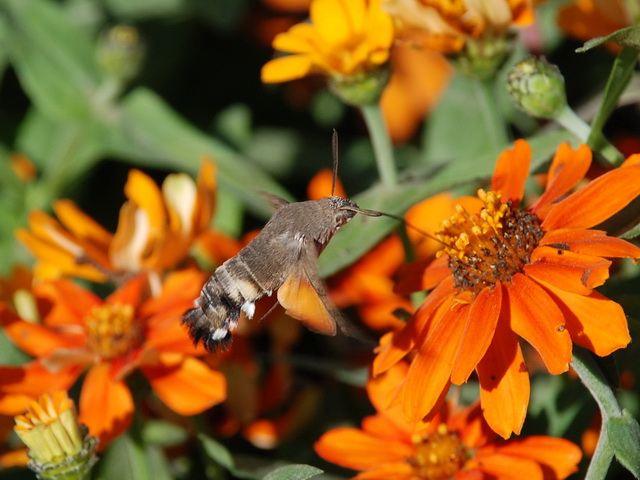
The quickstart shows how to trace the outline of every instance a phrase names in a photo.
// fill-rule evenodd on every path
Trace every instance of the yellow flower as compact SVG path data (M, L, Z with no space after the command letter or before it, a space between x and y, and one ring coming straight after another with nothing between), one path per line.
M277 50L292 54L269 61L262 69L262 81L266 83L276 83L297 79L315 73L322 73L333 76L343 76L352 77L362 73L375 70L387 62L393 39L393 26L391 18L381 7L381 0L314 0L310 7L311 23L301 23L294 26L287 32L276 35L272 46Z

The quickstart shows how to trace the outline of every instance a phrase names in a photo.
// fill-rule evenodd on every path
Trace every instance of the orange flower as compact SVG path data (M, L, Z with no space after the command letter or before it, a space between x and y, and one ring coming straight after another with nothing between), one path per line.
M545 480L564 479L576 470L581 457L580 448L567 440L544 436L535 436L507 441L496 441L493 434L484 421L478 404L459 409L451 402L446 403L429 424L414 425L406 421L400 409L385 410L381 405L387 402L389 396L393 394L394 385L403 380L407 373L407 364L402 362L397 364L384 375L369 381L367 388L370 398L379 413L363 420L361 429L351 428L336 428L324 434L315 445L316 452L326 460L348 468L362 471L354 479L381 480L421 480L442 479L475 480L499 478L504 479L528 479Z
M342 77L352 77L364 72L376 70L387 62L393 38L393 28L391 18L380 6L381 0L313 0L310 7L311 23L301 23L294 26L287 32L276 36L273 43L274 49L293 54L272 60L262 68L262 81L266 83L277 83L301 78L314 73L320 73Z
M501 36L513 25L523 26L532 23L534 18L532 0L482 0L471 2L459 0L452 1L434 0L385 0L384 6L392 15L402 30L418 29L428 34L425 44L430 48L446 53L452 53L460 51L468 40L475 40L481 37L489 38Z
M19 229L16 234L38 260L35 270L36 278L53 279L62 276L75 276L102 282L110 276L143 272L153 272L162 273L182 261L198 235L207 229L213 214L215 201L215 191L214 164L206 158L202 164L197 186L187 174L171 174L164 181L161 190L147 175L137 170L132 170L125 186L125 193L128 199L121 209L118 227L115 234L110 233L83 212L71 200L59 200L52 206L60 222L41 211L33 211L29 216L29 230Z
M633 21L622 0L577 0L562 7L558 14L558 22L561 29L569 35L584 41L597 37L605 36L619 29L632 25Z
M433 290L413 317L402 330L383 337L374 364L374 374L382 373L411 351L415 352L406 380L400 388L403 408L408 418L417 421L430 413L451 383L463 384L475 369L479 379L483 412L490 426L505 439L522 428L529 399L529 379L518 338L522 338L537 350L550 373L558 374L566 371L572 358L572 341L603 357L627 345L630 339L625 315L621 306L593 290L607 280L611 262L604 257L640 258L640 248L620 239L607 236L604 231L591 229L619 211L640 194L640 156L633 156L620 168L608 172L572 194L565 196L583 177L591 164L591 152L585 145L573 151L566 143L560 146L551 165L544 194L528 208L519 210L530 163L531 149L525 141L519 139L512 150L505 151L498 160L489 192L479 191L475 210L458 207L452 220L444 222L438 237L444 245L443 255L429 266L423 276L423 288Z
M32 290L42 316L41 323L23 320L3 304L0 308L0 320L9 338L24 351L37 359L24 367L3 367L0 379L0 405L3 413L11 413L39 394L68 389L87 368L80 397L80 421L88 426L91 435L101 439L101 449L113 438L128 428L134 408L132 396L124 380L127 375L138 368L145 375L154 391L167 406L181 415L196 414L224 400L226 394L224 377L193 356L205 352L194 349L192 342L180 323L180 316L192 303L205 279L203 274L192 269L173 273L167 277L158 296L144 301L146 281L144 276L135 277L102 301L97 296L66 279L36 285Z

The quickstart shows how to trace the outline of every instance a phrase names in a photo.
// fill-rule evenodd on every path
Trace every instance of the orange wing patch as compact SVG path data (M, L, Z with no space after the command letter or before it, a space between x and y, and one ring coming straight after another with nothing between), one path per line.
M315 332L327 335L336 335L336 322L325 302L323 298L324 294L322 286L317 286L313 285L306 275L294 272L285 281L278 291L277 296L279 302L285 309L287 314L301 321L306 327Z

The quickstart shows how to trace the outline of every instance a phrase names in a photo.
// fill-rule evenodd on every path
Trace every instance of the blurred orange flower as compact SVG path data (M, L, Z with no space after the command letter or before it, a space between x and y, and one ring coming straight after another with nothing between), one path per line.
M478 403L467 407L458 407L452 402L447 402L428 424L415 425L408 423L399 408L388 410L381 407L393 393L396 384L406 378L408 365L401 361L383 375L369 382L367 388L370 398L378 413L363 420L361 428L336 428L324 434L315 445L316 452L325 459L341 466L361 471L354 479L381 480L416 480L439 479L474 480L499 478L514 479L561 480L574 473L581 458L580 448L567 440L544 436L534 436L506 441L498 441L483 419Z
M36 278L53 279L62 276L75 276L99 282L124 274L135 274L140 272L163 273L183 260L197 236L207 229L214 212L215 204L215 166L210 160L204 158L196 185L188 175L180 173L168 175L160 189L150 177L138 170L131 170L124 190L128 200L121 208L118 226L115 235L109 232L82 211L71 200L59 200L52 205L59 222L42 211L32 211L29 216L29 230L20 229L15 233L38 260L34 270Z
M313 0L310 6L311 23L301 23L294 26L287 32L276 35L272 46L277 50L292 54L272 60L262 67L262 81L266 83L278 83L301 78L314 73L320 73L342 77L351 77L364 72L375 70L388 61L389 53L393 39L393 25L390 17L381 7L380 0Z
M566 143L560 146L551 165L544 194L526 209L519 210L531 159L531 149L525 141L519 140L499 157L489 192L479 191L475 209L459 206L451 220L445 221L437 236L444 246L443 254L424 271L422 288L434 290L403 329L382 338L374 366L374 374L381 374L410 352L416 351L406 379L401 386L401 402L407 418L416 421L430 414L451 383L463 384L475 369L480 382L482 408L489 425L505 439L522 428L529 399L529 379L518 337L522 338L537 350L550 373L557 374L568 371L573 341L602 357L627 345L630 340L626 318L621 306L593 290L607 280L611 262L604 257L640 258L640 248L620 239L607 236L605 231L591 229L619 211L640 194L640 164L637 156L630 158L624 165L597 178L576 192L566 195L583 177L591 164L591 151L584 145L574 151Z
M124 379L137 368L146 376L154 391L167 406L181 415L196 414L224 400L226 395L225 377L195 357L204 350L195 350L192 342L180 323L181 314L191 305L206 277L203 273L191 269L172 273L166 279L158 296L146 299L147 280L144 275L137 276L115 291L103 301L94 294L66 279L34 285L33 295L41 316L38 322L24 320L4 304L0 305L0 321L8 337L25 352L36 359L22 367L3 367L0 379L0 408L4 414L15 414L24 409L28 401L43 393L68 389L86 369L80 397L80 421L88 426L91 434L100 439L102 449L112 439L127 429L131 421L134 407L132 395Z
M597 37L605 36L619 29L633 25L632 17L626 9L624 0L577 0L561 7L558 14L558 24L563 31L571 36L584 41Z
M533 0L484 0L469 2L458 0L454 1L432 0L384 0L384 8L391 13L401 30L412 30L417 29L426 33L425 46L448 54L458 52L464 47L467 40L502 36L512 25L521 26L533 23Z

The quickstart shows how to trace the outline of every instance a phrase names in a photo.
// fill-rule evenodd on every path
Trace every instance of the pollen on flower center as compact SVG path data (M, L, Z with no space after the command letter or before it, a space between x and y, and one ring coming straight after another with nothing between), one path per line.
M135 321L133 305L116 304L114 305L104 305L93 309L85 319L88 336L88 347L103 359L112 359L127 352L138 345L141 340L141 333L139 324Z
M422 480L444 480L450 478L463 467L467 459L466 449L457 435L448 431L447 426L441 423L436 431L425 434L415 434L413 440L416 452L414 457L406 460L414 469L414 475Z
M531 253L544 234L537 216L525 210L520 211L513 207L511 201L504 204L500 202L501 194L498 192L479 190L478 196L484 205L478 214L471 215L460 205L451 219L443 222L441 229L435 236L446 246L443 251L449 255L449 266L452 272L455 287L475 295L487 286L493 287L498 282L510 282L511 278L523 268L530 260Z

